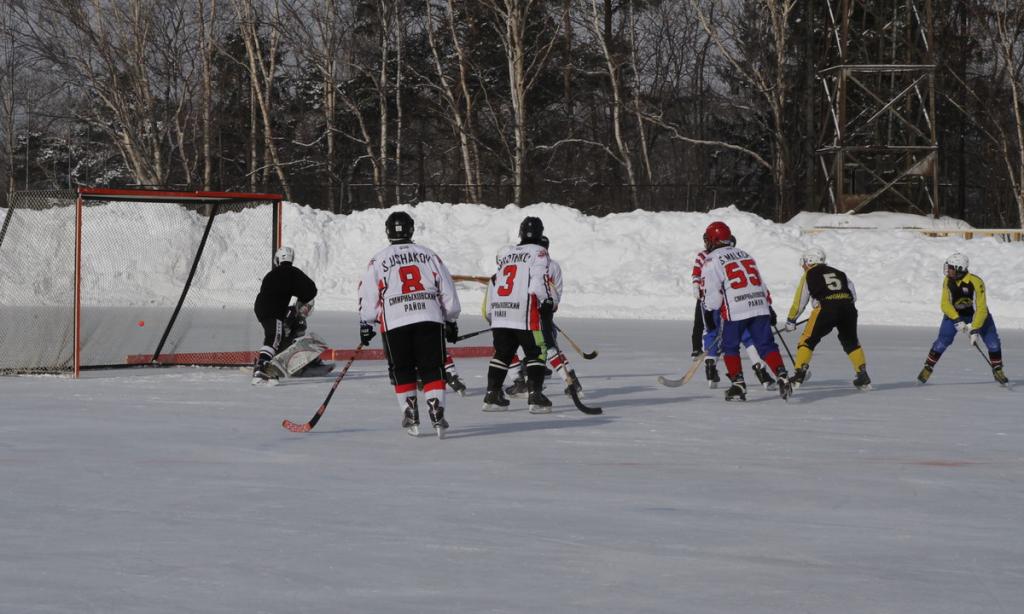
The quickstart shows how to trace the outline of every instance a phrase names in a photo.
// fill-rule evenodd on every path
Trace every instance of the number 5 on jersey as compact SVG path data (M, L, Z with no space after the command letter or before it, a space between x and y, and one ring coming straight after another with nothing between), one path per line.
M736 262L730 262L723 267L730 282L730 287L734 289L740 289L749 285L754 286L760 286L762 282L754 260L749 258Z

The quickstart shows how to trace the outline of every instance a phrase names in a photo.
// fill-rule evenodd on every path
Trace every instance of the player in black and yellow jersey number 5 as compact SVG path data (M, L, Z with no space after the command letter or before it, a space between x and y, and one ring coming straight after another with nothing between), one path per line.
M856 292L853 284L844 272L826 264L826 255L820 248L812 247L804 252L800 261L804 273L798 285L796 294L786 322L786 331L796 330L796 321L809 301L813 300L813 309L799 341L795 363L795 371L791 381L797 388L806 378L811 357L821 339L836 328L842 348L847 354L856 374L853 385L862 390L869 390L871 381L867 373L865 354L859 343L857 332L858 313L855 306Z
M953 342L958 331L969 335L970 343L981 349L983 343L988 352L988 361L991 366L994 379L1001 385L1008 385L1008 379L1004 373L1000 339L992 315L987 306L985 285L981 278L968 271L969 261L965 254L955 253L945 260L944 268L946 277L943 281L941 300L942 319L938 335L929 352L924 366L918 376L919 382L924 383L930 378L937 361Z

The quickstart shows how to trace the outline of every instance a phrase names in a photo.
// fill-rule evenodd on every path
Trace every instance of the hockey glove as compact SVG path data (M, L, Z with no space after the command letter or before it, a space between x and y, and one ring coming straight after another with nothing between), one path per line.
M774 329L777 325L778 321L778 317L774 309L770 305L769 309L770 311L769 315L770 319L770 324Z
M446 321L444 324L444 334L446 342L453 344L457 343L458 339L458 329L457 322L453 321Z
M366 347L374 337L376 333L372 324L368 322L360 322L360 344Z
M965 335L970 333L970 325L966 321L960 320L955 323L956 328L958 332L964 333Z
M304 336L307 330L307 323L305 319L300 316L292 315L285 322L285 337L295 339ZM281 347L287 347L286 343Z
M797 326L796 320L787 319L786 323L784 328L786 332L792 332L796 330Z
M550 299L546 299L541 302L539 309L541 316L550 318L554 311L554 302Z
M980 329L976 329L971 331L970 332L969 339L971 344L981 349L982 338L981 340Z

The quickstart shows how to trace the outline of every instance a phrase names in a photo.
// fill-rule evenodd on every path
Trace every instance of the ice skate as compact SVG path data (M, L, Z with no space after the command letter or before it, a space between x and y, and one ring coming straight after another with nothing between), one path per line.
M1003 370L1001 366L994 366L992 370L993 376L996 382L1003 386L1007 386L1009 383L1009 381Z
M742 374L732 381L730 386L725 393L725 401L746 401L746 386Z
M552 409L552 402L544 395L542 391L538 390L530 393L528 399L529 409L530 413L537 414L551 413Z
M922 384L926 383L929 379L932 374L933 370L933 366L926 364L925 365L917 376L917 380Z
M438 399L430 399L428 402L428 412L432 426L439 439L443 439L446 431L449 427L449 423L444 419L444 407L440 406Z
M775 381L768 372L762 363L757 363L753 365L754 373L761 385L767 390L776 390L776 383Z
M807 367L805 366L795 368L793 376L789 380L790 384L794 389L798 389L802 385L806 379L807 373Z
M418 437L419 433L419 418L416 398L409 398L403 414L402 426L408 434L414 437Z
M278 379L272 376L268 371L269 360L259 360L254 367L252 377L251 384L255 386L276 386L278 383Z
M705 358L705 371L708 383L708 387L712 389L717 388L718 384L721 380L718 371L715 358Z
M528 385L524 376L521 374L515 378L511 385L505 389L505 393L508 397L515 398L520 398L528 393Z
M494 412L507 411L510 404L509 400L504 395L500 389L496 390L488 390L485 395L483 402L483 406L482 410L486 412Z
M262 371L254 372L251 384L255 386L274 386L278 385L279 381L277 378L273 377Z
M780 367L776 373L778 390L781 398L785 400L788 400L792 394L793 390L793 386L790 382L788 375L784 367Z
M856 377L853 381L854 386L861 390L871 390L871 380L866 371L866 367L862 367L857 371Z
M457 373L449 371L445 371L444 378L448 386L455 392L461 396L466 396L467 392L467 387L463 381Z

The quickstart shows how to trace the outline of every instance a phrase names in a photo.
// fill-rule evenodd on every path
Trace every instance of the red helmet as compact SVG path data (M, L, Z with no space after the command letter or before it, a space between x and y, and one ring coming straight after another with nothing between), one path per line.
M723 222L713 222L707 227L703 236L704 242L706 249L711 250L724 245L735 244L730 228Z

